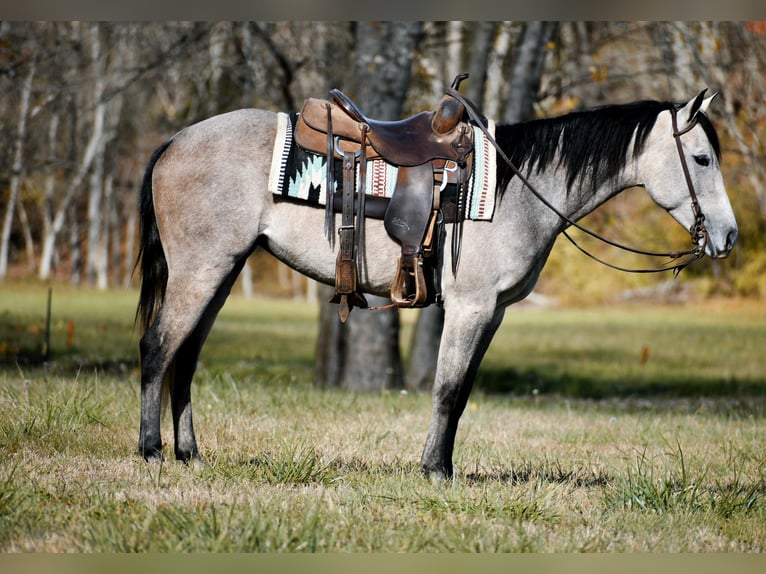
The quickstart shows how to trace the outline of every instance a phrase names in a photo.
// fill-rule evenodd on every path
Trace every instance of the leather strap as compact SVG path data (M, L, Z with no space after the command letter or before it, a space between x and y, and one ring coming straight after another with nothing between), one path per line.
M452 232L451 243L451 265L453 276L456 276L461 255L462 240L467 198L466 197L467 190L464 182L463 167L458 166L458 189L456 199L456 214Z
M331 107L328 102L327 107L327 149L326 160L327 164L326 175L326 195L325 218L324 229L325 235L330 243L331 248L334 248L334 231L333 196L335 187L334 160L333 150L334 148Z
M680 138L680 136L691 130L697 123L697 118L696 113L693 119L684 130L679 131L677 124L677 111L674 107L671 111L672 117L673 134L692 205L692 209L695 217L695 221L690 231L692 237L692 241L697 245L697 249L703 249L707 242L707 231L704 224L705 220L705 216L701 209L692 180Z
M351 310L355 306L366 308L368 304L364 296L357 291L357 276L354 239L354 200L355 164L357 153L353 152L345 152L343 159L343 189L342 222L339 231L340 242L336 265L335 295L330 301L339 304L338 314L341 322L345 323Z
M366 143L368 126L363 124L361 130L361 145L359 159L359 181L357 185L357 210L354 254L354 258L357 263L357 272L361 268L359 264L363 264L365 239L366 171L367 164L366 157Z

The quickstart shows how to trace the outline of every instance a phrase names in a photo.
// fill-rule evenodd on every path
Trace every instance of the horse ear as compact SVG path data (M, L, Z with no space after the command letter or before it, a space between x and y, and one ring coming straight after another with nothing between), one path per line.
M718 92L714 92L711 96L703 100L697 113L701 113L705 114L711 103L718 95Z
M708 89L704 89L678 111L679 118L685 119L686 126L693 121L694 117L702 108L705 101L704 96ZM709 103L705 105L705 109Z
M690 102L688 115L687 122L691 122L694 117L699 110L704 98L707 89L704 89Z

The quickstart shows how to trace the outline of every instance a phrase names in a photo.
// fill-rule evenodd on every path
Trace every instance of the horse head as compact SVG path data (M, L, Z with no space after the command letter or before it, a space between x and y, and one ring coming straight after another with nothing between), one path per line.
M720 145L715 131L706 115L707 109L717 94L705 98L706 89L685 104L665 111L660 114L639 160L639 172L645 188L654 201L661 206L680 224L694 235L701 219L706 234L705 253L714 258L728 257L738 237L737 225L721 172L720 159Z

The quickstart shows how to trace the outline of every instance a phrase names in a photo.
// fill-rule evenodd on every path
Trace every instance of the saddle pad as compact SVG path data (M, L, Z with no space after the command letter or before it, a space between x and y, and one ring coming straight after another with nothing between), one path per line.
M274 194L319 206L326 204L326 178L327 160L325 156L306 151L295 144L293 136L294 122L298 115L281 113L277 114L277 127L269 180L269 191ZM494 212L496 183L496 152L479 128L475 127L475 148L472 174L469 181L467 214L469 219L480 220L491 220ZM389 198L394 194L398 168L379 159L367 162L366 190L368 195ZM332 193L342 190L342 160L335 160L335 187ZM494 124L490 121L489 132L494 133ZM357 163L357 179L359 175L359 167Z

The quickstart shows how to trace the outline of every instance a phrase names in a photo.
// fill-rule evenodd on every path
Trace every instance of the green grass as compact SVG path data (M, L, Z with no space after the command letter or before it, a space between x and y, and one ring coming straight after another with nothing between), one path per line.
M637 305L623 308L570 309L545 312L536 311L510 312L493 346L508 349L508 354L488 353L479 382L489 391L548 392L595 398L638 396L656 397L764 395L764 373L761 351L766 348L766 309L754 304L708 304L655 308Z
M418 462L431 410L428 394L387 392L362 394L313 386L312 372L317 310L311 306L284 301L232 299L225 307L204 351L193 389L196 430L206 465L192 468L170 460L148 465L135 454L138 427L139 383L136 369L137 337L132 328L136 293L99 293L54 287L50 364L41 364L47 292L44 288L5 286L0 293L0 445L0 551L171 552L181 551L244 552L513 552L766 551L766 363L766 308L756 303L721 303L684 306L510 311L488 354L459 431L455 455L456 480L437 486L421 477ZM73 344L66 346L69 321L75 323ZM172 435L168 416L162 424L166 439Z

